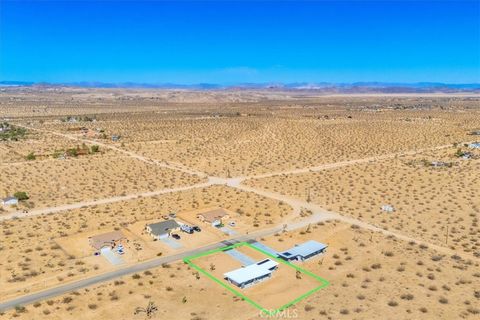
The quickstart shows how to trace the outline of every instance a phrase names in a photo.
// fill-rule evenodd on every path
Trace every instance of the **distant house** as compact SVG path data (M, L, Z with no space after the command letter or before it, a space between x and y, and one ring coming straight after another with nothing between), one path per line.
M96 131L92 130L88 130L84 132L84 135L87 137L92 138L96 137L97 133Z
M225 210L220 208L198 214L197 217L199 219L203 222L210 224L214 226L217 226L222 224L224 220L229 218L228 212Z
M121 243L121 241L125 239L125 238L124 234L120 231L114 231L106 233L90 237L89 238L89 242L91 246L97 250L100 250L105 247L109 247L112 248L116 246Z
M388 212L390 213L395 211L394 207L390 205L382 205L381 208L382 211Z
M76 150L77 156L86 155L90 154L89 153L89 150L86 148L81 148L80 150L80 148Z
M120 136L118 135L112 135L111 140L115 142L120 140Z
M145 229L153 238L158 240L161 239L168 238L170 235L172 231L177 231L180 229L180 225L174 220L165 220L167 221L163 221L156 223L146 225Z
M8 197L1 199L1 202L3 206L9 206L18 205L19 200L15 197L11 196L9 197Z
M287 261L291 261L295 260L300 261L304 261L320 254L323 254L326 250L328 246L325 244L320 243L313 240L311 240L299 245L298 245L286 251L278 253L279 257Z
M435 168L444 167L450 167L451 165L451 163L444 162L440 161L432 161L431 164L432 167L437 167Z
M224 274L224 278L231 283L241 288L249 287L254 284L265 280L271 277L272 273L278 268L278 263L270 259L266 259L256 263L228 272Z
M471 143L467 146L470 148L475 149L480 149L480 142L476 142L475 143Z

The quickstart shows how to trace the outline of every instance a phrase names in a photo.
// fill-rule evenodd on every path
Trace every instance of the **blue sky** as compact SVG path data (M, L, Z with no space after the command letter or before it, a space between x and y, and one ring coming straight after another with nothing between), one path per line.
M0 1L0 80L23 81L72 82L78 81L172 83L215 83L228 84L246 82L343 82L368 81L403 82L433 81L455 83L480 82L480 1L339 1L275 2L247 1L241 2L219 1L206 2L128 1Z

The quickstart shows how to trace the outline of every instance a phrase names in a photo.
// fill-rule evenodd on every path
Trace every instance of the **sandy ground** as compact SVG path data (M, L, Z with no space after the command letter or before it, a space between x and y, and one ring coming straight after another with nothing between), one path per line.
M221 206L232 212L239 225L249 225L247 232L270 227L289 215L293 211L288 205L250 193L220 186L198 189L152 197L82 208L54 214L4 221L0 223L1 236L0 251L3 258L0 262L0 291L4 297L17 295L26 290L31 291L60 283L67 279L72 280L113 268L103 258L90 256L94 251L85 246L89 235L102 233L107 230L121 230L126 234L132 245L125 256L128 261L143 260L155 257L159 254L174 253L172 249L142 233L145 223L159 220L162 216L171 212L190 212ZM181 250L186 250L200 243L205 244L226 238L219 231L205 225L200 225L202 229L195 241L186 236L181 241L184 246ZM77 249L72 248L76 242L82 242ZM84 257L93 257L86 261Z
M266 244L278 250L288 248L309 239L313 239L329 244L328 252L299 266L326 278L331 284L288 310L297 319L383 319L387 318L404 319L474 319L478 308L478 290L480 279L478 262L466 261L440 255L425 247L420 247L389 237L337 223L326 223L314 226L307 232L303 231L283 234L263 239ZM27 307L24 313L9 311L3 316L9 320L16 313L18 319L63 319L82 314L82 319L94 319L115 317L119 319L143 319L143 316L133 316L136 306L145 307L149 301L153 301L160 311L152 319L161 319L174 314L180 319L239 319L258 319L262 318L254 307L239 299L210 279L202 275L198 277L196 272L180 262L164 268L156 269L146 273L125 277L119 280L69 294ZM235 260L215 260L218 271L229 261L232 267L239 265ZM290 294L290 288L283 291L283 297ZM261 291L266 288L252 288L248 289Z
M405 95L322 96L273 92L198 92L167 90L112 90L15 88L0 91L0 117L13 123L47 131L28 130L24 140L0 142L0 197L25 190L31 198L19 208L33 210L58 205L87 203L92 200L193 185L202 179L188 171L200 171L220 177L252 176L312 167L339 162L430 148L480 139L467 133L480 129L479 96ZM479 315L479 260L463 260L458 256L441 254L428 247L339 222L315 225L310 228L262 239L271 247L282 250L312 238L329 244L326 256L307 262L301 266L330 281L331 285L289 309L289 316L300 319L473 319ZM113 269L103 257L94 257L86 244L89 235L111 230L122 230L128 238L126 261L130 263L175 252L141 233L146 222L158 220L173 210L183 221L194 224L196 211L214 207L227 208L237 223L236 232L245 233L282 224L287 218L308 219L310 213L277 200L231 187L217 185L166 194L149 195L122 201L85 206L48 215L0 221L0 296L4 299ZM338 213L433 244L449 247L472 257L478 255L479 159L463 160L453 157L458 147L401 156L299 174L279 175L246 181L247 185L307 200ZM144 319L145 315L133 315L135 309L153 301L160 309L152 318L205 319L261 319L256 309L182 263L167 266L92 287L1 314L1 319ZM292 277L280 270L277 283L249 289L253 296L275 307L304 289L281 280ZM88 143L101 145L99 153L66 160L53 159L51 155L57 150L74 147L83 142L66 137L84 138L71 128L82 127L104 130L106 137L90 137ZM216 230L200 224L204 231L197 238L186 236L181 239L184 250L225 237ZM63 123L67 115L92 116L97 122ZM452 167L436 168L424 166L431 161L452 162ZM396 210L392 214L380 211L382 204L392 204ZM36 160L26 161L25 157L30 151L38 155ZM122 136L119 142L110 141L113 134ZM141 156L168 163L162 166Z
M272 277L250 287L242 289L235 286L224 279L223 274L241 267L241 263L222 251L214 254L196 259L192 262L209 272L223 283L235 289L267 310L275 310L321 285L319 281L312 277L302 274L297 278L295 269L285 264L280 263L277 270L272 273ZM258 262L269 257L247 247L240 247L238 250Z
M446 246L480 256L480 248L478 242L480 231L478 224L480 205L480 163L479 159L465 160L454 157L456 148L443 150L376 163L354 165L346 167L305 174L273 177L248 181L249 185L263 188L304 199L322 205L327 209L368 221L385 229L391 229L437 244ZM451 167L436 168L424 165L424 162L441 161L452 163ZM381 210L382 205L391 205L395 210L392 214Z
M14 166L0 166L0 179L2 196L12 195L15 191L26 191L35 207L46 207L77 202L84 200L93 200L113 196L117 196L145 191L151 191L193 184L203 181L198 177L148 164L144 162L123 156L108 158L95 155L73 160L58 160L46 162L38 162L34 161Z
M140 116L134 121L126 123L122 121L107 121L95 124L104 126L108 132L121 135L123 146L127 149L156 160L178 163L214 175L226 177L252 175L295 168L302 168L325 163L329 163L447 144L465 139L465 128L457 126L461 122L475 122L464 114L458 114L455 122L445 119L446 114L439 113L437 118L419 117L415 119L408 118L396 111L373 119L362 114L349 117L345 113L341 118L323 119L280 119L240 117L236 118L202 119L163 119L158 115L151 115L148 120ZM58 127L55 123L48 129ZM141 125L142 130L137 129Z

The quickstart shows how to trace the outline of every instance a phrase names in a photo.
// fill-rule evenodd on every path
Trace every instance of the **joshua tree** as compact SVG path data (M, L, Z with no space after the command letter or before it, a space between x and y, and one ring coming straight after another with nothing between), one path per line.
M147 317L147 318L151 318L158 310L158 309L152 301L149 301L149 302L146 308L138 307L135 309L134 314L135 315L142 313L145 313Z

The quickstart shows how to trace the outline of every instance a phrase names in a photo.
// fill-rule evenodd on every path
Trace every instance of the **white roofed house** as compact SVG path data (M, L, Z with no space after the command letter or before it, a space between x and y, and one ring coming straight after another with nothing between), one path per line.
M387 212L389 212L390 213L395 211L394 207L391 205L382 205L381 210Z
M1 199L1 204L4 206L9 206L18 205L18 201L20 201L15 197L10 196L12 197L8 197Z
M473 142L475 143L470 143L468 146L469 148L474 149L480 149L480 142Z
M295 260L300 261L304 261L318 255L323 254L326 250L328 246L325 244L320 243L313 240L311 240L299 245L298 245L286 251L278 253L279 257L287 261L291 261Z
M272 273L278 268L278 263L270 259L266 259L256 263L228 272L224 274L224 278L231 283L241 288L245 288L267 279L271 277Z

